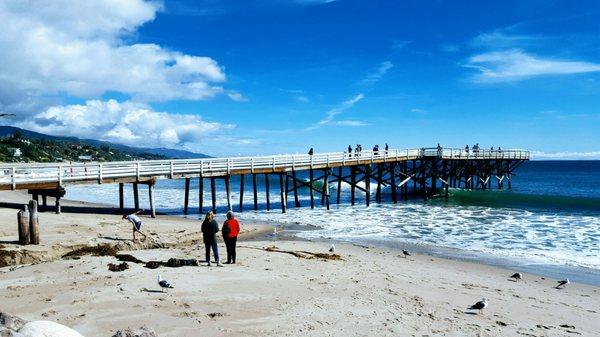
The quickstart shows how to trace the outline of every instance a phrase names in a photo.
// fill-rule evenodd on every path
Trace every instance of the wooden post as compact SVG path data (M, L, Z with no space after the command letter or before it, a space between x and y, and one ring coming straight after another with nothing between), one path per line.
M154 192L153 194L154 187L154 183L153 181L148 183L149 203L151 216L152 218L156 218L156 211L154 203Z
M289 187L289 176L286 171L285 176L285 196L286 210L287 208L288 195Z
M377 202L381 202L381 187L382 173L382 169L381 164L377 164L378 175L377 178L376 200Z
M403 177L402 175L402 180L406 179L408 176L408 168L407 161L404 161L403 163L403 167L402 171L403 171L405 175ZM408 182L407 182L401 187L403 188L404 198L405 201L408 200Z
M60 197L57 195L55 199L55 213L57 214L61 214L61 210Z
M213 214L216 214L216 185L215 178L213 177L211 177L211 192L212 206L212 210Z
M46 209L47 205L47 196L46 194L42 194L42 201L44 209Z
M370 195L371 197L370 191L371 171L371 166L366 164L365 169L364 177L365 187L365 196L366 206L369 207L370 205Z
M124 207L124 183L119 183L119 207L120 211L123 211ZM44 207L45 205L45 197L44 199Z
M29 203L29 227L30 243L36 245L40 243L39 236L39 231L38 202L35 200L31 200Z
M191 178L185 178L184 202L184 214L188 215L189 202L190 182ZM135 193L134 195L136 199L136 211L139 207L139 205L137 199L137 183L134 183Z
M25 207L25 210L20 210L17 214L18 227L19 239L19 244L22 245L26 245L30 243L30 235L29 231L30 227L29 221L29 212L28 212Z
M412 195L416 197L417 185L417 180L415 175L412 180L413 180L413 187L412 192L414 194ZM416 172L416 160L413 160L412 163L412 171L415 172Z
M253 188L254 206L254 210L258 210L257 192L257 176L256 174L252 174L253 180Z
M203 214L203 200L204 202L203 193L203 189L204 191L203 184L203 176L201 175L199 176L198 185L199 183L198 191L199 203L198 207L199 215L202 214Z
M311 209L314 208L314 193L313 189L314 183L313 181L314 177L314 172L312 168L309 171L309 182L310 200L310 205Z
M270 210L270 191L269 178L268 174L265 174L265 186L266 198L266 202L267 210Z
M325 172L323 187L323 196L325 199L326 209L329 210L330 210L329 188L329 182L328 178L330 174L330 169L326 169Z
M392 197L392 201L393 203L397 203L397 189L395 177L395 167L396 163L391 163L390 166L390 172L389 170L390 177L391 191Z
M240 176L240 192L239 207L239 211L242 212L243 210L243 203L244 185L244 176L242 173Z
M225 178L226 192L227 199L227 203L228 211L230 211L232 210L231 197L230 180L230 176L228 174Z
M337 204L340 204L341 199L341 195L343 171L342 167L340 166L338 169L338 175L337 194Z
M351 166L350 168L351 182L351 205L354 205L355 203L355 194L356 176L356 168L355 166Z
M136 211L139 210L139 198L138 183L136 182L133 183L134 202L134 207ZM187 214L187 205L184 212Z
M295 207L300 207L300 204L298 196L298 187L296 175L296 171L294 169L292 172L293 183L294 189L294 197Z
M284 188L284 183L283 174L280 174L279 177L280 183L280 187L281 205L282 213L286 213L286 192Z

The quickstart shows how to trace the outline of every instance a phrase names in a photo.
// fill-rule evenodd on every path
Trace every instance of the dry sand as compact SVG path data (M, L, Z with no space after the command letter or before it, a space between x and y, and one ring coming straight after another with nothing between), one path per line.
M326 243L278 240L269 237L256 241L248 238L239 241L238 264L221 267L191 267L148 269L141 264L129 263L130 268L122 272L109 272L107 264L119 261L111 256L84 256L77 260L55 258L50 262L0 268L0 310L15 314L29 320L48 319L70 326L87 336L109 336L117 329L150 325L161 336L489 336L600 336L600 295L597 287L573 283L561 290L553 288L557 281L526 274L522 283L508 280L513 271L484 265L421 255L404 258L397 251L336 243L336 251L343 260L306 259L284 253L265 251L266 247L275 246L280 250L326 253L329 247ZM128 239L131 234L128 226L112 214L41 214L43 243L75 245L91 240L92 244L103 240ZM191 239L199 240L198 221L162 217L156 220L146 219L149 231L156 232L160 242L180 242L167 248L139 250L127 252L142 260L166 260L170 257L203 259L203 248ZM16 231L15 210L2 209L0 213L0 241L11 250ZM464 309L482 297L488 297L490 305L482 314L471 313ZM163 293L159 291L156 279L159 273L176 287ZM256 234L261 228L244 225ZM128 249L144 248L131 245ZM219 248L224 256L222 243Z

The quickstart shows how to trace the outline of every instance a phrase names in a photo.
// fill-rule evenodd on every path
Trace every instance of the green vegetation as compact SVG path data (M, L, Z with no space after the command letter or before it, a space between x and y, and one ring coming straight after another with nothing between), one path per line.
M131 153L117 150L104 145L99 147L90 146L82 142L74 141L60 141L40 139L32 139L24 137L18 130L13 134L0 139L0 162L57 162L80 161L119 161L132 160L155 159L166 159L166 156L143 153Z

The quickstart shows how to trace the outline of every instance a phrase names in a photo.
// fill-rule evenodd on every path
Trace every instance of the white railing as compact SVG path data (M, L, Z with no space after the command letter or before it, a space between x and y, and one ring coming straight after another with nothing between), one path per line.
M325 167L377 161L393 161L417 159L424 157L439 157L447 159L529 159L529 151L519 150L481 150L477 152L459 149L443 148L424 148L419 149L364 151L357 154L344 152L328 153L317 153L312 156L305 154L246 157L138 161L73 163L0 163L0 185L12 185L13 189L17 184L32 183L66 183L80 181L96 181L100 184L103 179L133 178L137 179L162 176L170 178L177 176L193 174L212 175L229 174L233 171L240 171L244 170L252 172L269 170L274 171L281 170L304 169L312 167Z

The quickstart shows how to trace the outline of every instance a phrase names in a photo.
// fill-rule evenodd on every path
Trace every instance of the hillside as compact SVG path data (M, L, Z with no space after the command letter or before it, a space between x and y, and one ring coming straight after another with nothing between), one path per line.
M163 148L137 148L115 143L90 139L81 139L74 137L67 137L53 136L15 127L11 126L0 126L0 138L7 138L18 132L25 138L32 140L47 140L71 143L75 143L101 149L107 147L114 151L122 152L123 155L129 155L133 158L167 158L171 159L188 158L205 158L210 157L204 154L182 150ZM156 157L152 157L148 155L156 155Z

